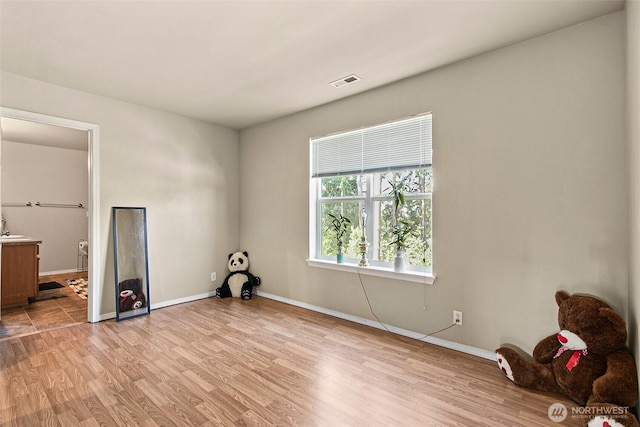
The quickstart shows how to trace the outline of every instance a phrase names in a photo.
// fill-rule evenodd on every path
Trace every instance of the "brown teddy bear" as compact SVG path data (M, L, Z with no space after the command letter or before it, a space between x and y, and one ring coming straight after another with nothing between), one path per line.
M554 295L558 306L558 321L561 331L545 338L536 345L533 351L533 361L528 360L513 349L504 346L496 350L498 366L511 381L520 386L539 390L563 393L585 408L580 411L580 416L589 420L588 426L640 426L632 412L638 399L638 378L634 358L625 346L627 336L625 320L606 303L592 296L584 295L570 295L564 291L559 291Z
M122 312L136 309L146 307L146 298L143 289L141 279L138 278L134 279L128 279L119 283L119 311Z

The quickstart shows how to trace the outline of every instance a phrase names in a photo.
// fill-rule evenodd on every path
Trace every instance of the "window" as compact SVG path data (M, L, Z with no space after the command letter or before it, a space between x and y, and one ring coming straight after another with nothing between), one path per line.
M318 260L335 260L337 252L335 236L328 228L331 215L343 214L350 220L342 248L347 263L357 264L360 258L358 245L362 231L360 224L362 210L367 213L365 228L367 240L370 244L367 257L372 266L391 267L395 253L392 230L394 223L394 201L391 186L402 182L404 190L404 202L398 215L410 226L411 232L406 241L407 270L431 272L432 260L431 220L432 214L431 121L430 113L406 119L358 130L312 139L311 146L312 175L311 180L311 218L310 225L312 237L311 258Z

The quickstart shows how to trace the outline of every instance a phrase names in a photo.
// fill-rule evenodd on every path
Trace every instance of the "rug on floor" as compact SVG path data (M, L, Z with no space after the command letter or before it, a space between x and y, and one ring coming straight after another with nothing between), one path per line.
M32 297L28 297L28 303L30 304L35 302L68 297L63 291L64 286L56 282L47 282L38 284L38 294Z
M66 279L68 285L79 297L83 299L87 299L88 289L88 285L87 278L74 278L72 279Z
M52 289L63 288L63 285L55 281L50 281L52 282L47 282L41 283L37 286L39 286L39 291L52 290Z

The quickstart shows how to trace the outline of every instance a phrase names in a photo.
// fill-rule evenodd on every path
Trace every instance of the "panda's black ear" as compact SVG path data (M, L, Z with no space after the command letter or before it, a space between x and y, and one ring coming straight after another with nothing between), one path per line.
M249 255L247 251L244 251L243 253L247 258Z
M228 259L232 259L231 258L233 255L233 253L231 253L228 255Z

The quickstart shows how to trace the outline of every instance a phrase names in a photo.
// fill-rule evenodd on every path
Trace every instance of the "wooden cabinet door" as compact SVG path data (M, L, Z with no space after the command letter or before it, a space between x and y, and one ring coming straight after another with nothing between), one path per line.
M32 243L26 244L6 244L2 245L1 306L7 306L28 304L28 298L38 295L38 244Z

